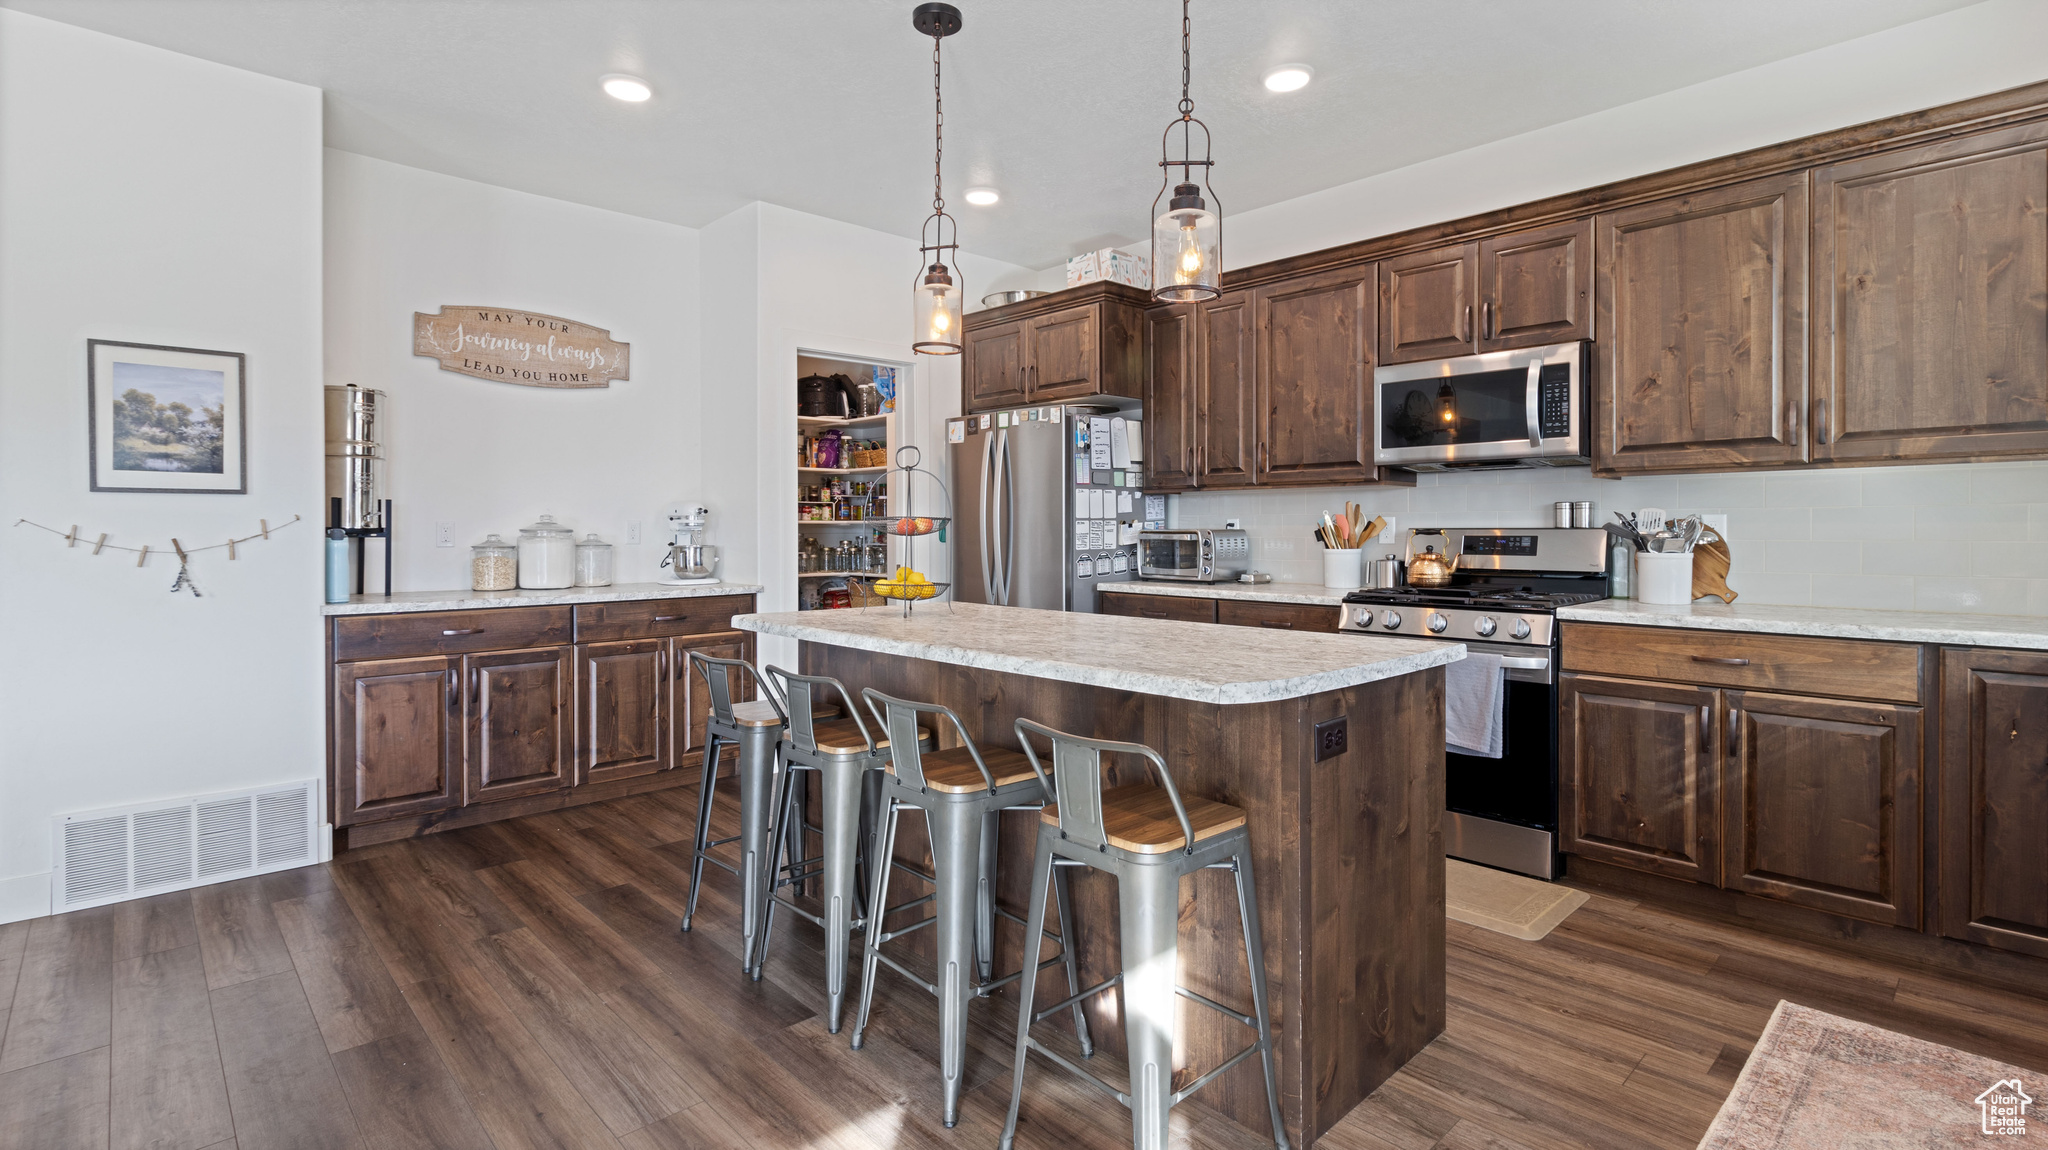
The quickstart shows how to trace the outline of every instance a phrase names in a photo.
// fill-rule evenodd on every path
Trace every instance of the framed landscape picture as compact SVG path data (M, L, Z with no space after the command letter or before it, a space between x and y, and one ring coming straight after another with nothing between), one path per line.
M246 494L245 355L238 353L99 340L88 340L88 373L91 491Z

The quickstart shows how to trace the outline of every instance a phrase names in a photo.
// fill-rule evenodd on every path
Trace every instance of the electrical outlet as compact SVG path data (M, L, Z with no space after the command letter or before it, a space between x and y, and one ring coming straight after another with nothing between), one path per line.
M451 521L436 521L435 526L435 546L445 548L451 548L455 546L455 524Z
M626 544L631 545L639 545L642 541L642 520L634 520L628 522L626 529Z
M1240 529L1241 525L1241 521L1235 518L1226 519L1223 528L1233 530Z
M1348 749L1348 716L1340 716L1317 724L1313 727L1315 740L1314 761L1318 762L1344 754Z
M1713 530L1725 540L1728 533L1728 516L1724 514L1710 514L1702 515L1701 519L1707 527Z
M1387 515L1384 519L1384 528L1382 532L1377 538L1379 543L1390 544L1396 541L1396 517Z

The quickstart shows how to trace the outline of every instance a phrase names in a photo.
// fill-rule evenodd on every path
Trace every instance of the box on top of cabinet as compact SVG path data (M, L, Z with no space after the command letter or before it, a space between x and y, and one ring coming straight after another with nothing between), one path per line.
M1073 287L1092 282L1103 281L1119 283L1149 291L1152 285L1149 257L1133 255L1114 248L1104 248L1068 258L1066 266L1066 287Z

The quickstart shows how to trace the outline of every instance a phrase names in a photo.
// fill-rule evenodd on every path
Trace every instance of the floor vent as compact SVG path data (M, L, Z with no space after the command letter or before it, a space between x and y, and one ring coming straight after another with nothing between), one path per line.
M62 815L55 817L55 911L62 912L318 862L316 779L285 786Z

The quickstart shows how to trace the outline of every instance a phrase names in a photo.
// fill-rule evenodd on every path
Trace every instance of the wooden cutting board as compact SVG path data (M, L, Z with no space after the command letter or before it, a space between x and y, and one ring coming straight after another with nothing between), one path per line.
M1706 530L1693 550L1692 581L1692 595L1695 600L1708 596L1717 597L1725 603L1732 603L1738 595L1726 582L1731 562L1731 555L1725 539L1711 530Z

